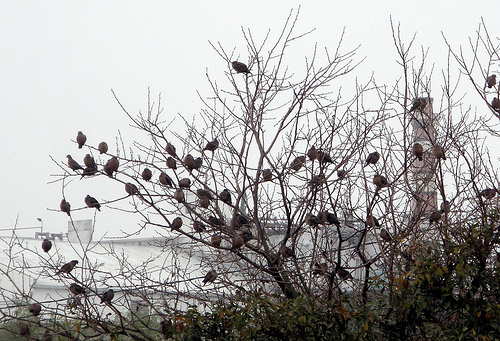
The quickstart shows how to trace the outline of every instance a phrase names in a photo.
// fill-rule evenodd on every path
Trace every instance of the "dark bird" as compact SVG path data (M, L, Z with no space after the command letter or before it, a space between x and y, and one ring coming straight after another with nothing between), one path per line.
M193 224L193 228L195 232L199 233L206 232L206 227L204 223L199 221L194 221Z
M68 263L64 264L56 273L56 275L61 273L65 273L69 274L79 262L77 261L79 260L73 260Z
M320 263L316 262L314 265L314 267L312 273L314 275L326 275L328 271L328 267L327 263Z
M240 229L240 228L249 224L250 224L250 222L248 218L243 215L239 213L236 213L231 220L231 224L232 228L236 229Z
M353 278L350 272L347 270L340 266L338 266L336 272L337 276L342 280L353 279Z
M285 258L290 258L294 256L294 254L293 250L285 245L281 245L279 252L282 257Z
M318 158L318 152L314 145L308 150L307 154L308 158L312 161L313 161Z
M190 167L187 168L192 171L193 170L199 170L201 168L203 161L201 157L197 157L195 160L194 158L193 165Z
M176 170L177 169L176 160L172 157L171 156L167 158L166 163L166 164L168 168Z
M191 154L187 154L184 159L184 164L186 168L191 169L193 169L192 168L194 164L194 158Z
M232 200L230 192L226 189L225 189L220 193L219 197L221 201L229 205L232 205Z
M414 143L413 147L412 148L412 152L414 156L418 158L419 161L422 161L423 159L423 151L424 153L423 146L419 143Z
M173 187L173 181L166 173L162 172L159 177L159 181L161 185L167 186L171 188Z
M495 86L496 82L496 75L494 74L491 75L486 78L486 84L488 87L489 88L493 88L491 87Z
M415 110L422 110L426 107L427 103L427 102L425 99L421 98L417 98L413 103L413 104L409 112L411 112Z
M337 172L337 176L339 179L343 179L346 176L347 172L343 169L338 169Z
M198 189L196 193L199 198L204 197L206 197L210 199L213 199L213 197L210 192L210 191L203 189Z
M125 190L128 195L135 195L139 193L139 191L136 185L129 182L125 184Z
M234 61L231 63L234 70L238 73L244 73L246 74L251 73L246 64L243 63L238 61Z
M47 253L52 247L52 242L50 240L46 239L44 239L41 245L42 248L45 253Z
M440 220L442 216L442 212L440 211L434 211L434 212L430 214L429 219L429 223L431 224Z
M333 163L331 156L327 153L323 151L319 150L317 152L317 158L321 165L322 164L329 163Z
M18 327L18 331L19 335L24 336L30 335L30 332L28 326L23 323L20 323Z
M96 174L98 170L97 164L94 162L92 166L84 168L82 174L81 178L85 177L86 176L91 176Z
M108 147L107 143L103 141L104 142L99 143L98 148L98 149L101 155L102 154L107 153L108 149Z
M214 282L218 275L219 274L215 271L217 270L210 270L205 276L203 280L203 284L210 283Z
M217 139L215 139L212 141L207 143L207 144L203 150L204 151L206 150L214 152L218 147L219 145L219 143Z
M86 154L83 160L85 166L88 167L94 167L95 161L93 157L89 154Z
M497 192L496 189L489 188L482 190L478 195L478 197L482 196L483 197L486 199L490 199L494 198Z
M306 160L306 157L304 156L297 156L292 162L290 166L291 169L295 171L297 171L301 169L301 168L304 164Z
M367 217L365 222L366 226L373 227L379 227L380 225L377 219L370 213L369 214L368 212Z
M435 158L440 159L446 160L445 154L443 148L437 144L432 147L432 154Z
M166 336L167 339L173 335L172 328L173 330L173 326L172 321L168 320L169 321L162 320L160 323L160 333Z
M72 159L71 155L67 155L68 162L67 163L69 168L73 170L74 171L81 169L83 169L83 167L77 162L73 159Z
M107 161L103 168L105 173L110 177L112 177L114 172L117 172L119 165L119 160L115 157L113 157Z
M175 191L173 196L176 201L180 203L184 202L185 198L183 190L179 188Z
M96 208L99 212L101 206L97 200L89 195L87 195L84 200L85 204L90 208Z
M209 197L204 196L199 198L199 203L200 207L207 209L208 208L210 204L210 200Z
M390 242L392 240L392 236L391 235L386 229L382 229L380 233L380 238L385 242Z
M440 207L442 212L445 213L449 213L451 210L451 203L449 201L445 201L441 203Z
M305 222L310 226L316 227L317 226L321 223L321 220L319 218L312 214L307 214L305 218Z
M222 238L218 235L212 235L211 238L211 245L218 247L220 247L222 240Z
M74 295L85 294L85 289L81 286L75 283L72 283L69 288L70 292Z
M380 154L376 151L369 154L366 160L365 167L371 164L375 165L378 161L380 158Z
M63 198L60 203L60 210L63 212L67 213L68 216L70 216L70 206L69 202L68 202Z
M263 181L265 182L270 181L272 181L272 173L271 169L264 169L262 172Z
M187 188L189 189L191 185L191 180L188 178L182 178L184 179L179 180L179 187L182 188Z
M150 169L146 168L145 168L142 173L142 176L143 180L148 181L150 181L152 177L152 171Z
M100 303L109 302L113 299L115 294L113 289L108 289L108 290L104 292L100 295L101 301Z
M500 99L499 101L498 97L494 97L491 102L491 105L494 110L498 111L500 108Z
M174 157L178 156L176 154L176 150L175 146L169 143L168 142L165 148L166 152L170 155Z
M239 231L239 234L242 238L244 242L244 244L248 243L250 240L254 239L254 238L253 234L249 231L244 230L246 231Z
M337 216L333 213L327 211L323 211L319 213L318 213L317 217L320 221L321 223L325 225L329 225L333 224L339 227L340 227L340 222Z
M40 314L41 310L41 305L37 303L33 303L29 305L28 304L28 309L30 313L34 316L38 316Z
M325 183L326 182L326 178L324 174L320 174L318 175L314 175L310 181L311 182L309 182L312 187L319 187Z
M78 133L76 139L76 140L78 144L78 148L81 150L87 139L85 135L81 132L83 131L78 131Z
M181 218L180 217L176 217L172 222L170 228L171 226L171 229L179 230L182 226L183 222Z
M245 244L245 242L242 236L238 234L233 237L232 246L232 248L233 250L238 249L244 246Z
M214 227L220 227L224 226L224 221L221 219L213 216L209 216L208 220L210 224Z
M386 178L384 176L377 174L374 177L373 182L377 187L378 189L389 186L388 185L388 182Z

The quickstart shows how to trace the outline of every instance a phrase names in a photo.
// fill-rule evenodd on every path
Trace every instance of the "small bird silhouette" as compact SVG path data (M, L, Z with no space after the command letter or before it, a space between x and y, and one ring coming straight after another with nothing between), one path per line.
M310 226L316 227L317 226L321 223L321 220L317 217L315 215L308 213L305 218L305 222Z
M242 73L246 74L251 73L246 64L243 63L238 61L234 61L231 63L234 70L238 73Z
M439 144L438 146L437 144L432 147L432 154L435 158L440 159L446 160L445 154L443 149Z
M98 146L98 149L101 155L102 154L107 153L108 149L108 147L107 143L103 141L104 142L100 142Z
M330 155L327 153L321 150L318 150L317 153L317 158L321 165L322 164L329 163L333 163L333 161Z
M195 160L194 158L193 165L190 167L187 168L191 171L194 170L199 170L201 168L203 161L201 157L197 157Z
M146 168L145 168L142 173L142 176L143 180L148 181L150 181L152 177L152 171L150 169Z
M47 253L52 247L52 242L50 240L46 239L44 239L41 245L42 248L45 253Z
M413 104L409 112L411 112L415 110L422 110L426 107L427 103L427 101L423 98L417 98L413 103Z
M173 187L173 181L166 173L162 172L159 177L159 181L161 185L167 186L171 188Z
M69 288L70 292L74 295L77 296L75 295L85 294L86 291L85 290L83 287L75 283L72 283Z
M180 203L184 202L185 198L183 190L179 188L175 191L173 196L176 201Z
M293 250L285 245L281 245L279 252L282 257L286 259L286 258L290 258L294 256L294 254Z
M210 224L214 227L223 227L224 225L224 221L221 219L213 216L209 216L208 220Z
M233 237L232 246L232 248L230 249L234 250L238 249L244 246L245 244L245 242L242 235L238 234Z
M28 304L28 309L30 313L34 316L38 316L40 314L41 310L41 305L37 303L33 303L29 305Z
M207 209L209 206L210 205L210 201L209 197L203 196L198 199L200 207Z
M380 238L385 242L390 242L392 240L392 236L391 235L386 229L382 229L380 233Z
M101 206L97 200L89 195L87 195L84 200L85 204L90 208L96 208L99 212Z
M186 168L191 169L193 167L194 163L194 158L191 154L187 154L184 159L184 164Z
M221 201L229 205L232 205L232 200L230 192L226 189L225 189L220 193L219 197Z
M218 235L212 235L211 238L211 245L218 247L220 247L222 240L222 238Z
M117 157L112 157L112 158L108 160L104 166L104 171L109 177L113 177L113 173L118 171L119 163L119 159L118 161Z
M18 331L19 335L24 336L30 335L30 331L28 327L28 326L23 323L20 323L18 326Z
M308 158L312 161L313 161L318 158L318 152L314 145L308 150L307 154Z
M494 74L491 75L486 78L486 84L488 88L493 88L491 87L495 86L496 82L496 75Z
M199 233L206 232L206 227L204 223L199 221L194 221L193 224L193 228L195 232Z
M380 225L377 219L370 213L368 213L365 222L366 226L373 227L379 227Z
M337 266L337 268L336 273L338 277L342 280L353 279L353 277L349 271L340 266Z
M388 185L388 182L386 178L384 176L377 174L376 174L373 179L373 183L377 186L378 189L389 186Z
M442 212L440 211L435 211L431 213L429 217L429 223L431 224L440 220L442 216Z
M70 156L72 155L67 155L68 162L67 163L68 167L74 171L81 169L83 169L83 167Z
M207 144L203 150L204 151L210 151L214 152L219 146L219 143L217 139L215 139L212 141L207 143Z
M79 260L73 260L68 263L64 264L56 273L56 275L61 273L65 273L69 274L79 262L77 261Z
M108 289L108 290L104 292L100 295L101 301L100 303L109 302L113 299L115 294L113 289Z
M304 164L306 160L306 157L304 156L297 156L292 162L290 166L291 169L295 171L297 171L301 169L301 168Z
M316 262L314 265L314 267L312 273L314 275L326 275L328 271L328 267L327 263L320 263Z
M173 229L177 230L181 228L183 223L182 219L180 217L176 217L172 222L171 225L171 229Z
M422 161L423 159L423 151L424 153L423 146L419 143L414 143L413 147L412 148L412 152L415 157L418 158L419 161Z
M366 160L365 167L371 164L375 165L378 161L380 157L380 154L376 151L369 154Z
M482 196L483 197L486 199L490 199L494 198L497 192L497 190L496 189L488 188L483 190L478 194L478 197Z
M70 216L70 206L69 202L68 202L63 198L60 203L60 210L63 212L67 213L68 216Z
M317 220L318 218L322 225L329 225L333 224L339 227L340 227L340 222L337 216L333 213L326 211L322 211L317 214Z
M86 176L91 176L96 174L98 170L97 164L95 162L89 167L87 167L84 169L83 170L81 178L85 177Z
M131 195L135 195L139 193L139 191L136 185L129 182L125 184L125 190L127 194L131 196Z
M83 131L78 131L78 133L76 139L76 140L78 144L78 148L81 150L87 139L85 135L81 132Z
M203 280L203 284L210 283L214 282L218 275L217 271L215 270L210 270L205 276Z
M499 101L498 97L494 97L491 102L491 105L494 110L499 111L500 109L500 99Z
M210 192L210 191L203 189L198 189L196 193L199 198L204 197L206 197L210 199L213 199L213 197Z
M94 159L90 154L86 154L83 160L85 166L94 168L93 167L95 163Z
M166 164L168 168L176 170L177 168L176 161L173 157L169 156L166 161Z
M337 172L337 177L340 179L346 178L345 177L347 173L344 169L338 169Z
M440 207L442 212L445 213L449 213L451 210L451 203L449 201L445 201L441 203Z
M184 179L179 180L179 187L182 188L187 188L189 189L191 185L191 180L188 178L182 178Z
M272 173L271 169L264 169L262 172L263 181L265 182L270 181L272 181Z
M170 155L174 157L176 157L177 156L176 151L176 150L175 146L170 143L167 143L166 147L165 148L166 152Z

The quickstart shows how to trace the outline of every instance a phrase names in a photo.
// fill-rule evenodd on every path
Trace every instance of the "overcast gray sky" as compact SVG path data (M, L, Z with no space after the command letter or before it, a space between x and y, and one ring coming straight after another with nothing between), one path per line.
M207 68L213 78L222 80L227 67L210 47L208 41L219 41L229 52L234 48L243 61L247 60L245 44L241 32L241 26L251 29L258 42L269 29L277 33L292 8L298 9L300 1L258 1L244 2L230 1L104 1L84 2L62 1L1 1L0 20L0 113L0 161L3 171L0 177L0 228L12 228L16 223L20 227L39 225L37 217L43 218L45 231L65 232L67 228L67 215L47 210L58 208L61 197L61 183L48 185L50 174L61 173L49 156L65 163L65 156L70 153L81 163L85 150L79 151L71 141L80 129L87 135L89 143L96 145L103 139L113 146L119 129L128 143L139 137L138 132L129 128L127 120L112 96L110 89L114 90L131 114L146 110L148 86L155 97L161 91L166 115L194 115L203 107L195 91L210 96L205 75ZM474 36L482 16L493 37L500 36L499 3L494 1L352 1L302 1L297 31L317 30L301 42L297 60L301 63L316 41L320 47L334 48L345 26L345 50L362 44L357 57L368 57L357 71L355 76L369 78L372 71L380 82L393 83L400 74L393 45L389 18L401 23L402 36L409 41L416 31L416 55L420 46L430 47L428 64L435 63L436 70L446 66L446 48L440 31L456 46L468 44L468 37ZM103 179L71 183L66 194L73 207L81 207L86 193L100 199L107 197L105 191L123 191L122 186L109 188L101 185ZM119 235L119 229L132 230L140 219L123 219L119 213L105 207L98 216L97 236L107 231L110 236ZM93 218L94 210L83 210L73 213L74 220ZM435 83L436 92L441 88Z

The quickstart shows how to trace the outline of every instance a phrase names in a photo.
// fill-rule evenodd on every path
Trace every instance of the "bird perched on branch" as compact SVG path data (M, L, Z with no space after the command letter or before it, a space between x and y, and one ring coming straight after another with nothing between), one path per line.
M310 226L311 226L315 227L321 223L321 221L318 217L314 215L309 213L310 214L307 214L305 218L305 222Z
M95 162L89 167L87 167L84 169L83 170L81 178L85 177L86 176L91 176L96 174L98 170L97 164Z
M167 158L166 163L168 168L176 170L177 168L176 164L176 160L172 157L171 156Z
M498 97L494 97L491 102L491 105L494 110L499 111L500 109L500 99L499 101Z
M326 211L322 211L317 214L317 220L318 218L321 223L321 224L328 225L334 224L335 225L339 227L340 227L340 222L337 216L333 213Z
M423 98L417 98L413 103L413 104L409 112L411 112L415 110L422 110L426 107L427 103L427 101Z
M295 158L290 165L290 168L295 171L297 171L301 169L301 168L304 164L306 160L306 157L304 156L299 156Z
M232 205L232 200L230 192L226 189L224 189L220 194L219 196L220 200L228 205Z
M90 208L96 208L99 212L101 206L97 200L89 195L87 195L84 200L85 204Z
M369 166L367 165L371 164L375 165L378 161L380 158L380 154L376 151L369 154L366 160L365 166L363 167Z
M214 282L218 275L217 271L215 270L210 270L205 276L203 280L203 284L210 283Z
M264 169L262 172L263 181L265 182L272 181L272 173L271 169Z
M243 63L238 61L234 61L231 63L234 70L238 73L242 73L246 74L251 73L246 64Z
M214 227L220 227L224 226L224 221L221 219L214 216L209 216L208 220L210 224Z
M195 170L199 170L201 168L203 161L201 157L198 157L194 159L193 164L190 168L189 166L188 168L190 171Z
M214 152L219 146L219 143L217 139L215 139L212 141L207 143L207 144L203 150L204 151L210 151Z
M314 275L326 275L328 271L328 267L327 263L320 263L316 262L314 265L314 267L312 273Z
M112 289L108 289L108 290L104 292L100 295L101 301L100 303L109 302L114 298L114 290Z
M380 238L385 242L390 242L392 240L392 236L391 235L386 229L382 229L380 233Z
M68 263L64 264L56 273L56 275L61 273L65 273L69 274L79 262L77 261L79 260L73 260Z
M85 290L83 287L75 283L72 283L69 288L70 292L74 295L77 296L75 295L85 294L86 291Z
M182 188L187 188L189 189L191 184L191 180L188 178L184 178L180 180L179 181L179 187Z
M112 177L114 172L117 172L119 165L119 160L116 158L118 157L113 157L107 161L103 168L105 173L110 177Z
M139 193L139 191L136 185L129 182L125 184L125 190L128 195L135 195Z
M150 181L152 177L152 171L150 169L146 168L145 168L142 173L142 176L143 180L148 181Z
M284 258L289 258L294 256L294 254L293 250L285 245L281 245L280 249L279 250L280 255Z
M50 240L46 239L44 239L41 245L42 248L45 253L47 253L52 247L52 242Z
M377 219L369 212L365 221L365 224L370 227L379 227L380 225Z
M93 157L89 154L86 154L83 160L85 166L88 167L93 167L95 163L95 161Z
M312 161L313 161L318 158L318 151L315 147L314 145L308 150L307 154L308 158Z
M20 323L18 326L18 331L19 335L24 336L30 335L30 331L27 325L23 323Z
M423 159L423 151L424 153L423 146L419 143L414 143L413 147L412 148L412 152L415 157L418 158L419 161L422 161Z
M74 171L81 169L83 169L83 167L68 154L66 157L67 157L68 161L67 163L68 167Z
M184 202L185 198L183 190L179 188L175 191L173 196L176 201L180 203Z
M327 153L321 150L318 150L317 153L317 158L320 164L331 163L333 163L333 161L330 155Z
M173 181L166 173L162 172L159 177L159 181L161 185L167 186L171 188L173 187Z
M429 223L431 224L440 220L442 216L442 212L438 210L431 213L429 217Z
M442 212L445 213L449 213L451 210L451 203L449 201L445 201L441 203L440 207Z
M103 141L104 142L99 143L98 148L98 149L101 155L102 154L107 153L108 149L108 147L107 143Z
M353 279L353 277L349 271L338 265L337 268L336 273L338 277L342 280Z
M489 188L482 190L478 195L477 197L483 196L485 199L491 199L496 196L497 191L496 189Z
M76 139L76 140L78 144L78 148L81 150L87 139L85 135L81 132L83 131L78 131L78 133Z
M196 193L199 198L204 197L206 197L210 199L213 199L213 197L210 192L209 190L201 189L197 189Z
M60 210L63 212L67 213L68 216L70 216L70 206L69 202L68 202L63 198L60 203Z
M343 179L346 176L347 172L343 169L338 169L337 172L337 176L339 179Z
M172 222L171 225L171 229L175 229L177 230L181 228L183 223L182 219L180 217L176 217Z
M435 158L440 159L446 160L445 154L443 149L439 144L438 146L437 144L432 147L432 154Z
M184 159L184 163L185 167L189 169L193 167L194 163L194 158L191 154L187 154Z
M209 197L205 196L199 197L199 200L198 200L200 207L207 209L210 205L210 201Z
M193 223L193 227L194 231L199 233L206 232L206 227L204 223L199 221L194 221Z
M175 146L170 143L167 143L166 147L165 148L166 152L170 155L174 157L178 156L176 154L176 150Z
M374 177L373 182L377 187L379 189L383 188L388 186L388 182L386 178L384 176L377 174Z
M230 249L234 250L238 249L244 246L245 244L245 242L243 236L239 234L238 234L233 237L232 246L232 248Z
M40 314L41 310L41 305L37 303L33 303L29 305L28 304L28 309L30 313L34 316L38 316Z
M218 247L220 247L222 240L222 238L218 235L212 235L211 238L211 245Z
M488 88L493 88L491 87L495 86L496 82L496 75L494 74L491 75L486 78L486 84Z

